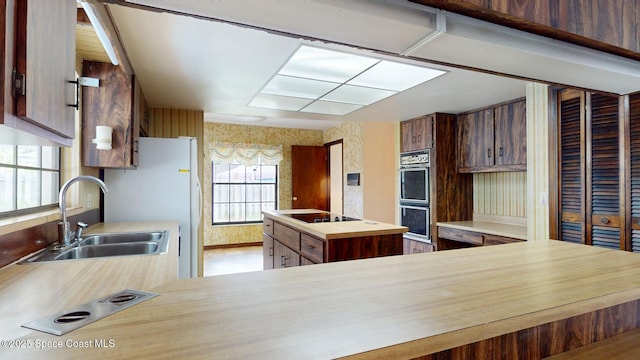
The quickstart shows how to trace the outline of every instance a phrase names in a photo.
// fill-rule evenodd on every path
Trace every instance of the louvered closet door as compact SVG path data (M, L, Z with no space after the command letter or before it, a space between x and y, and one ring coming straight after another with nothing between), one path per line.
M584 93L575 91L562 91L559 97L559 152L559 208L561 215L559 236L560 240L577 243L585 243L585 236L583 216L585 207L584 185L585 181L584 156L584 131L582 131L584 122Z
M587 228L592 230L587 235L587 244L615 249L621 248L620 217L620 195L621 191L620 172L620 163L619 118L618 97L598 94L587 94L590 99L591 117L587 117L590 133L590 139L587 143L587 185L587 210Z
M630 152L631 192L631 214L632 218L631 233L631 246L633 252L640 252L640 94L634 94L629 96L630 131Z

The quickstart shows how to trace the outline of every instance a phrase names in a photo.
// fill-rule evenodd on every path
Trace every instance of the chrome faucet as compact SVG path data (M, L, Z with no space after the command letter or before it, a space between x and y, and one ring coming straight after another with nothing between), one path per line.
M62 227L60 233L59 245L66 247L70 247L72 238L75 236L75 232L70 229L70 225L67 220L66 209L66 193L69 187L74 183L83 180L92 181L98 184L103 192L104 193L109 192L104 182L97 178L92 176L82 175L73 178L67 181L61 188L59 194L59 206L61 213L61 221L59 225ZM83 227L87 226L82 223Z

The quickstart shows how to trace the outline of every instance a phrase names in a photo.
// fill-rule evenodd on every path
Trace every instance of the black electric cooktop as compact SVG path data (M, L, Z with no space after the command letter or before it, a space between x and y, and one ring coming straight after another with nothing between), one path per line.
M326 212L314 212L316 213L292 214L283 214L283 216L286 216L309 223L328 222L355 221L360 220L359 219L337 214Z

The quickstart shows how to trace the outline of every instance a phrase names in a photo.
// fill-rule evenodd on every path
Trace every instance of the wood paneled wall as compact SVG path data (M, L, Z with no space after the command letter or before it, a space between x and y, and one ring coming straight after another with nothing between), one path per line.
M640 13L640 4L635 0L544 0L528 1L506 0L411 0L418 3L458 13L548 37L570 42L616 54L640 60L640 43L638 18Z
M496 172L494 173L477 173L473 175L473 180L474 214L493 215L515 217L527 217L526 200L526 188L527 190L526 172Z
M163 108L151 108L149 119L149 137L170 138L175 138L181 136L188 136L197 138L198 154L198 174L200 183L204 185L203 181L204 161L204 116L203 111L199 110L169 109ZM203 218L201 218L198 233L198 276L203 276L203 245L204 233Z

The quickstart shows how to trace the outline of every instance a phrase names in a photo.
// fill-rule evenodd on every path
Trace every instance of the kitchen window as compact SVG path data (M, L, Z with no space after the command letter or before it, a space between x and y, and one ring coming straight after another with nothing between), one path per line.
M273 210L277 209L278 169L277 165L267 165L263 164L253 165L229 164L213 164L212 205L212 225L231 224L258 223L262 221L262 210Z
M42 146L0 145L0 216L5 217L14 216L56 206L60 179L60 147Z

